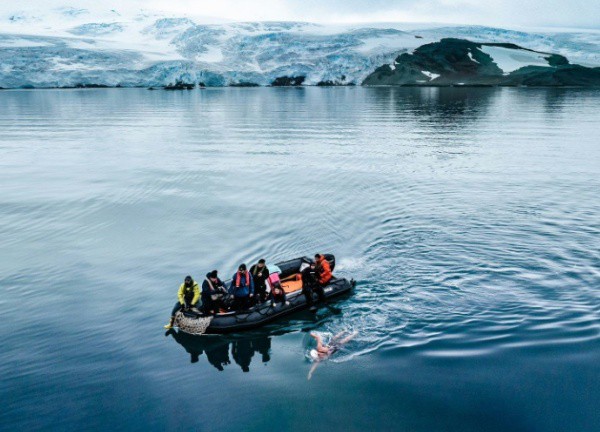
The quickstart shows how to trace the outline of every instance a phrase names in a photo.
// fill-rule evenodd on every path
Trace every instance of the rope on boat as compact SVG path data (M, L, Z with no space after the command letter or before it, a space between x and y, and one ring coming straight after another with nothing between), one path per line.
M196 317L194 318L185 316L181 311L176 313L174 323L180 330L192 335L201 335L205 333L211 322L214 316L200 317Z

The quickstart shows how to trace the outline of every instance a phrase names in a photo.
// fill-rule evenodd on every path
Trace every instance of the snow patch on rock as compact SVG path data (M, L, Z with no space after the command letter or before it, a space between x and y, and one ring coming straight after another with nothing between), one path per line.
M471 50L469 50L468 55L471 60L472 61L479 64L479 63L473 56Z
M506 75L516 70L529 65L536 66L543 66L548 67L549 65L548 61L544 58L549 56L547 55L525 50L519 50L493 46L482 46L481 49L484 53L488 54L503 72Z
M429 77L429 81L431 81L439 77L440 75L441 74L437 74L427 71L421 71L422 73L428 77Z

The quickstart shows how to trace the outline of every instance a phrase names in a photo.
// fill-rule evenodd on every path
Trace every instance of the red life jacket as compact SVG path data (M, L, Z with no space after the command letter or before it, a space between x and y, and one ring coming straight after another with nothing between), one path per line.
M236 288L239 288L240 287L241 277L241 273L238 271L236 275L236 280L235 284ZM245 273L246 279L246 286L249 287L250 287L250 274L247 270Z
M332 274L329 262L322 256L316 263L316 269L319 276L319 283L323 285L328 283L332 277Z

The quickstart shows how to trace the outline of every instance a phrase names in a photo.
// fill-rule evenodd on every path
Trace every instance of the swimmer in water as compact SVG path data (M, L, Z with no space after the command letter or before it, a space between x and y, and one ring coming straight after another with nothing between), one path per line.
M316 349L311 350L310 354L314 361L314 363L309 372L308 376L308 380L310 380L319 363L323 360L327 359L337 351L345 344L355 337L359 333L355 331L345 336L346 331L342 331L331 338L329 344L323 344L321 336L316 333L310 333L310 336L316 340L317 344Z

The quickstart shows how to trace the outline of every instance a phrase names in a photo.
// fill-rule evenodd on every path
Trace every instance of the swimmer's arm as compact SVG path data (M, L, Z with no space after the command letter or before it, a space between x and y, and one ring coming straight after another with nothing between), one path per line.
M322 341L320 335L314 333L310 333L310 334L317 342L317 351L322 352L324 347L323 346Z
M334 343L343 336L346 332L345 330L337 334L331 338L330 343Z
M343 339L339 341L339 345L344 344L348 342L355 337L358 333L356 330L349 335L347 336Z

